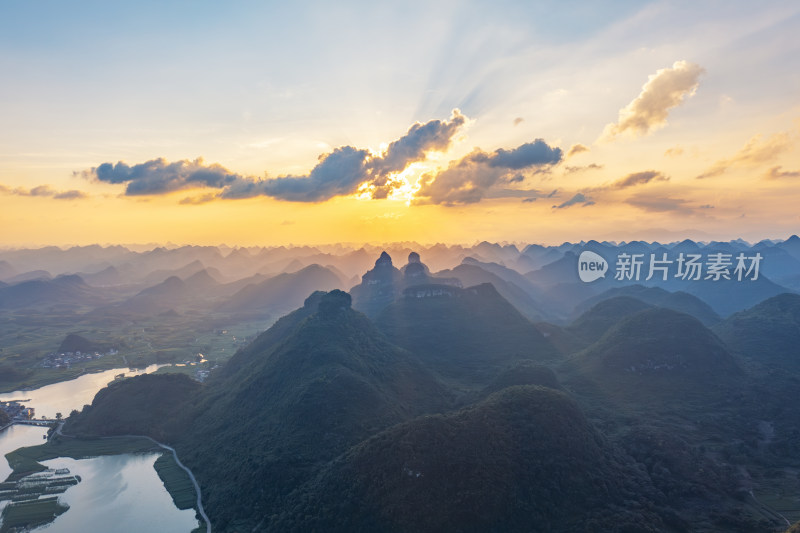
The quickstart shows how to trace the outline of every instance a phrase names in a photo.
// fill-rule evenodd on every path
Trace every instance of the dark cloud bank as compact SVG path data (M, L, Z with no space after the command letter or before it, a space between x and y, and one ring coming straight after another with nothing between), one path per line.
M343 146L321 156L316 166L306 175L287 175L263 179L234 173L218 164L206 164L202 159L170 162L160 158L133 165L105 163L79 173L84 177L102 182L125 185L125 195L130 196L167 194L175 191L209 187L219 192L183 200L183 204L199 204L219 198L236 199L266 196L288 201L305 202L321 202L337 196L349 195L361 190L368 190L373 199L386 198L400 184L391 177L416 162L425 160L430 152L445 152L467 119L458 110L454 110L449 120L433 120L412 125L405 135L389 144L385 153L379 155L351 146ZM512 196L537 197L538 191L522 191L512 188L508 194L503 194L504 186L522 181L526 172L558 163L563 159L562 149L550 146L540 138L512 149L499 149L490 153L477 149L439 173L423 176L419 193L415 201L419 203L455 204L476 202L485 197Z

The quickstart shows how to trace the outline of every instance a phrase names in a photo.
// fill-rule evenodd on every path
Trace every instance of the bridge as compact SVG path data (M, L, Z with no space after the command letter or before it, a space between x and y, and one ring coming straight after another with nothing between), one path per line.
M24 419L22 420L13 420L12 423L13 424L31 425L36 426L49 427L53 424L60 421L56 419Z

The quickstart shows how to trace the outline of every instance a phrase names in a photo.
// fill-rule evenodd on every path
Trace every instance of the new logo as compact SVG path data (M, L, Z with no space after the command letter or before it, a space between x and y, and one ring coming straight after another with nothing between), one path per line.
M581 280L587 283L592 282L600 278L604 278L608 268L608 264L604 258L595 252L589 251L583 251L580 255L578 261L578 274Z

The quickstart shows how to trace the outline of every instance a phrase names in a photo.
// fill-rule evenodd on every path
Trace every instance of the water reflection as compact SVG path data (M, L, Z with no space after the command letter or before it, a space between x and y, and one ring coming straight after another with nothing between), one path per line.
M5 458L5 454L22 447L39 445L45 442L42 437L46 434L47 428L32 426L14 425L0 433L0 482L6 479L12 471Z
M52 469L68 468L72 474L80 476L83 481L68 489L59 499L71 508L44 529L49 533L71 533L77 531L113 531L117 533L138 533L142 531L177 532L189 532L198 526L194 510L177 510L152 465L160 454L154 453L141 455L126 454L77 460L68 458L59 458L42 462Z
M146 531L173 532L189 532L198 526L194 510L178 510L152 466L159 454L141 455L126 454L77 460L68 458L58 458L42 463L52 468L69 468L72 473L80 476L82 481L58 497L71 508L52 523L36 530L51 533L83 531L112 531L121 533ZM114 369L99 373L84 375L69 381L48 385L39 389L0 394L0 401L26 399L25 406L35 407L37 419L43 415L51 419L59 412L66 417L72 409L80 409L91 402L97 392L122 372L129 376L153 372L162 365L151 365L145 369L136 371ZM47 428L19 425L13 425L0 433L0 482L12 472L4 455L21 447L43 444ZM0 505L0 513L7 503L3 501Z
M97 373L85 374L75 379L45 386L38 389L0 394L0 401L19 400L25 399L30 401L23 402L26 406L35 408L36 419L41 417L52 418L59 412L66 418L73 409L81 410L84 405L90 404L97 392L113 380L118 374L123 373L128 377L152 372L164 365L154 365L139 370L113 369Z

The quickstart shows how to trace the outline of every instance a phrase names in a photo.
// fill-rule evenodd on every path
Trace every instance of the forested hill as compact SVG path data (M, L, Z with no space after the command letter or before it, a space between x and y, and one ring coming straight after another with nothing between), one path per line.
M568 327L531 323L490 285L464 288L430 283L406 289L372 320L352 308L350 294L337 290L313 293L301 307L276 322L201 385L183 376L151 375L116 382L98 394L91 406L69 418L65 431L82 435L145 433L174 445L203 487L204 503L216 531L554 531L709 531L772 532L778 524L748 499L755 482L779 488L791 485L773 470L779 465L799 465L791 437L800 433L800 415L780 406L793 405L792 381L800 378L787 359L783 376L766 381L746 359L761 355L736 353L695 317L626 296L603 300ZM793 328L793 303L779 300L732 319L744 324L775 315L780 328Z

